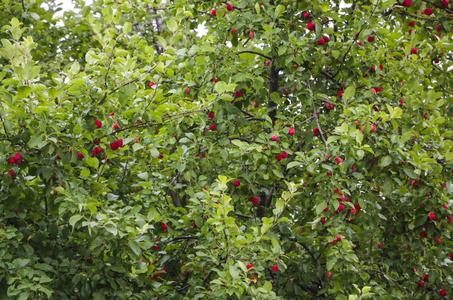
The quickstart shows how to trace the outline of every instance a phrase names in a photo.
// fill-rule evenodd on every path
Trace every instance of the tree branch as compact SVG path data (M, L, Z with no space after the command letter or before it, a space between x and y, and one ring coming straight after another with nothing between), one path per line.
M249 53L259 55L269 60L273 59L272 58L258 52L246 50L247 51L239 51L238 54L247 53Z

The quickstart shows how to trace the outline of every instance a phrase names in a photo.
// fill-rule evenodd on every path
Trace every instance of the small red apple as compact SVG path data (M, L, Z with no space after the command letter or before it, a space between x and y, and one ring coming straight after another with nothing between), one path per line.
M252 37L254 37L254 33L252 32L250 32L249 35L250 39Z
M215 131L217 128L215 124L211 124L213 125L210 125L210 129L211 131Z
M338 164L339 164L343 161L340 157L336 157L338 158L335 158L335 160L337 163Z
M235 97L238 98L242 97L242 92L240 91L236 91L235 93Z
M17 174L12 170L8 170L7 174L8 173L12 178L15 178Z
M95 121L97 128L101 128L102 126L102 122L99 120L95 120Z
M375 40L375 38L373 36L369 36L368 38L368 42L374 42Z
M311 31L314 31L316 26L315 25L314 23L310 22L307 24L307 29Z
M82 160L84 157L84 155L80 152L78 152L77 155L78 159Z
M309 12L305 12L304 15L305 18L309 18L310 17L310 13Z
M272 136L271 140L273 141L277 141L278 140L278 136L277 135L273 135L275 136Z
M314 128L316 129L313 129L313 134L315 135L319 135L320 133L319 129L318 128Z
M261 200L257 197L253 197L251 201L252 201L253 204L257 205L260 201Z
M321 38L321 39L317 41L318 46L319 45L323 45L325 42L323 38Z
M211 14L211 16L215 17L216 15L216 9L212 9Z
M253 268L253 264L251 262L249 265L248 263L246 267L248 271L250 269Z
M273 265L272 268L273 273L274 272L278 272L279 270L279 269L278 265Z
M326 277L330 278L332 274L331 275L331 271L329 271L326 273Z
M240 181L237 179L235 180L233 185L235 186L233 187L237 187L240 186Z
M161 152L158 156L159 159L163 159L164 157L162 153Z
M233 9L233 5L229 4L226 6L226 7L228 11L232 11Z
M439 292L441 296L446 296L447 295L447 291L443 289L441 290L439 291L441 292Z
M417 54L418 52L419 51L415 48L412 48L410 52L412 54Z
M414 25L415 27L415 21L410 21L409 24L409 26L413 27Z
M294 128L290 128L288 134L290 135L294 135L295 133L295 129Z
M117 130L119 129L119 125L115 123L113 126L114 129Z
M212 119L215 117L215 113L211 112L210 112L208 116L211 120Z
M271 62L270 61L266 61L265 65L268 66L269 66Z
M424 286L424 282L423 281L419 281L418 284L419 287L423 287Z
M118 149L118 145L117 142L113 142L110 144L110 148L113 150L117 150Z

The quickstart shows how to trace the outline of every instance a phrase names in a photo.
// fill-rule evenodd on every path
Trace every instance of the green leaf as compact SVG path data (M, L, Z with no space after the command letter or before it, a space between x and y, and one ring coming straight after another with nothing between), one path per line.
M354 97L355 96L356 88L353 86L351 85L346 88L342 97L344 101L346 101Z
M176 32L178 30L178 26L177 22L173 19L169 19L166 23L168 27L171 32Z
M83 216L79 214L75 215L73 215L69 220L69 224L74 227L77 222L83 218Z
M135 241L130 241L128 244L131 250L138 256L141 254L141 249L139 244Z
M88 159L87 158L86 162L90 167L97 168L99 165L99 161L96 157L92 157Z
M380 159L379 164L380 167L386 167L392 163L392 161L391 157L387 156L384 156L384 157Z
M276 19L285 12L285 7L282 5L278 5L275 11L275 17Z

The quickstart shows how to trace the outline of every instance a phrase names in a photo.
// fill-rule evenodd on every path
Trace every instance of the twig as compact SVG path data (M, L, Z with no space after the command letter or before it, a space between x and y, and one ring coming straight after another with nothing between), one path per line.
M184 240L193 239L197 239L197 237L193 236L182 236L180 237L176 237L172 239L166 241L162 241L162 243L167 244L175 241Z
M247 53L249 53L259 55L267 59L271 60L272 58L258 52L246 50L247 51L239 51L238 54Z
M8 140L10 139L9 135L6 128L5 123L1 114L0 112L0 119L2 123L4 131L5 131L5 134ZM1 103L0 105L1 107Z
M319 120L317 116L316 107L313 107L313 114L315 115L313 115L316 121L318 130L319 130L321 137L325 145L327 151L328 149L328 145L324 137L324 135L320 125Z

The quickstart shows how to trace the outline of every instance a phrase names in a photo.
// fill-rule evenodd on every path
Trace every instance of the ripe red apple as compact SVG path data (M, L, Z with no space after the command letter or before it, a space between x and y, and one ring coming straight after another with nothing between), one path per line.
M289 155L286 151L283 151L281 155L282 157L282 158L286 159Z
M269 66L271 62L270 61L266 61L265 65L268 66Z
M417 54L418 52L419 51L415 48L412 48L410 52L412 54Z
M215 113L211 112L210 112L208 116L211 120L212 119L215 117Z
M256 108L257 106L256 102L253 102L252 106Z
M246 267L248 271L250 269L253 268L253 264L251 262L249 265L248 263Z
M436 238L436 242L439 243L441 243L442 239L441 241L441 238Z
M427 237L427 233L424 231L422 231L421 234L422 237Z
M124 146L123 143L123 139L118 139L116 143L117 143L118 147L123 147Z
M345 208L345 207L342 203L341 206L340 204L338 209L340 212L344 210Z
M290 128L288 134L290 135L294 135L295 133L295 129L294 128Z
M97 128L101 128L102 126L102 122L99 120L95 120L95 121Z
M329 36L324 36L323 39L325 43L329 42L330 40Z
M185 92L187 94L191 93L190 92L190 88L187 88Z
M215 124L211 124L213 125L210 125L210 129L211 131L215 131L217 128Z
M114 129L117 130L119 129L118 123L117 125L116 122L113 126Z
M410 7L412 5L412 1L410 0L405 0L402 2L402 6L405 7Z
M340 90L337 92L338 97L342 97L344 93L344 91Z
M163 159L164 157L162 153L161 152L158 156L159 159Z
M216 15L216 9L212 9L211 14L211 16L215 17Z
M422 12L426 15L432 15L433 13L433 9L431 8L427 8Z
M424 275L423 279L425 282L429 280L429 274L425 274L427 275Z
M339 242L342 238L342 236L340 235L336 235L337 242L338 240Z
M242 92L240 91L236 91L235 94L236 99L237 98L242 97Z
M153 82L149 82L148 86L149 84L149 87L152 87L155 83Z
M82 160L84 157L84 155L80 152L78 152L77 155L78 159Z
M278 161L281 161L283 157L282 157L281 153L280 155L277 155L276 157Z
M252 32L250 32L249 35L250 39L252 37L254 37L254 33Z
M429 219L434 220L436 219L436 214L434 213L430 213L429 215Z
M307 29L311 31L314 31L316 26L315 25L314 23L310 22L307 24Z
M320 133L319 129L318 128L314 128L316 129L313 129L313 134L315 135L319 135Z
M305 18L309 18L310 17L310 13L309 12L305 12L304 15Z
M409 26L413 27L414 25L415 27L415 21L410 21L409 24Z
M12 170L8 170L8 172L7 172L11 177L15 178L17 174Z
M279 270L278 265L273 265L272 268L273 273L274 272L278 272Z
M234 28L231 32L232 34L236 34L237 32L236 28L235 30Z
M117 150L118 148L118 144L116 142L112 142L110 145L110 148L113 150Z
M338 164L339 164L343 161L340 157L336 157L338 158L335 158L335 160L337 163Z
M318 46L319 45L323 45L325 42L323 38L321 38L321 39L317 41Z
M235 186L233 187L237 187L240 186L240 181L237 179L235 180L233 185Z
M271 140L273 141L277 141L278 140L278 136L277 135L273 135L275 136L272 136Z
M233 5L229 4L226 6L226 7L228 11L232 11L233 9Z
M424 282L423 281L419 281L418 284L419 287L423 287L424 286Z
M322 218L321 221L322 224L325 224L326 222L326 218Z
M253 197L251 201L252 201L253 204L257 205L260 201L261 200L257 197Z
M375 40L375 38L373 36L369 36L368 38L368 42L374 42Z
M163 229L167 229L167 224L162 222L161 227Z

